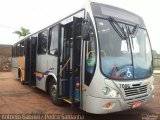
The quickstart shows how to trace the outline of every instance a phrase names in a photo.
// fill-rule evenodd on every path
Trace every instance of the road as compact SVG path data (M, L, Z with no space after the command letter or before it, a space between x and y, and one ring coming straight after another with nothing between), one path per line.
M150 116L152 115L156 116L159 115L159 118L155 120L160 119L160 75L155 75L155 97L153 101L152 102L135 109L120 112L102 115L96 115L87 113L79 109L71 108L69 104L67 104L67 103L60 107L53 105L50 100L47 94L44 92L36 88L31 87L26 85L21 85L20 81L10 72L0 72L0 114L57 114L55 115L62 114L80 114L84 119L89 120L103 120L101 119L110 120L142 120L142 115L146 114Z

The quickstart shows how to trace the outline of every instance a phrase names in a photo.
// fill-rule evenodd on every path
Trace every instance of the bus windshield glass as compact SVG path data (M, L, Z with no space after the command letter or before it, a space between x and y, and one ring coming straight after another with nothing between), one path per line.
M139 28L138 27L137 33L133 36L128 32L134 30L134 26L120 23L118 23L128 37L124 39L120 36L111 24L109 20L106 19L96 18L97 30L99 39L100 49L100 64L102 73L107 77L113 79L118 79L122 80L127 79L140 79L149 77L152 73L152 57L150 44L147 32L145 29Z

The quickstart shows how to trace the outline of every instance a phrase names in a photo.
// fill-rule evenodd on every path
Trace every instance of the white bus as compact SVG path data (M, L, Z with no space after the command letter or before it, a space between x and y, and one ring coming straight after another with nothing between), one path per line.
M126 110L127 109L132 109L151 101L154 96L153 90L154 90L153 66L153 62L150 42L146 27L141 17L128 11L115 7L98 3L92 2L87 6L71 15L33 34L29 35L15 44L13 47L13 53L12 64L13 72L17 74L20 79L22 84L29 84L47 92L51 98L52 102L57 105L62 105L64 101L70 103L72 107L77 107L87 112L97 114L102 114Z

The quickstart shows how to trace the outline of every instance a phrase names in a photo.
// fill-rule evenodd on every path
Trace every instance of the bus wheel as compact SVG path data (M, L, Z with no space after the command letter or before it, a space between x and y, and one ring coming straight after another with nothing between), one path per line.
M62 100L58 100L56 94L57 96L57 86L55 82L54 83L54 79L51 79L49 82L49 95L51 99L52 103L59 106L63 104L63 101Z

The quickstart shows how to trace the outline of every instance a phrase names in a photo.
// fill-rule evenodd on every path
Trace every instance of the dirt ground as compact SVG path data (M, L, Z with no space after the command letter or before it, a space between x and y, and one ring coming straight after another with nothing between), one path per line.
M32 88L32 87L25 85L21 85L20 81L10 72L0 72L0 114L58 114L77 114L82 115L84 119L89 120L103 120L101 119L110 120L144 120L146 119L142 119L142 115L158 115L159 117L159 118L154 119L156 120L160 119L160 79L160 75L155 75L155 97L153 101L152 102L135 109L119 112L110 114L100 115L96 115L87 113L79 109L71 108L70 105L66 103L64 106L60 107L53 105L50 100L47 94L44 92L36 88Z

